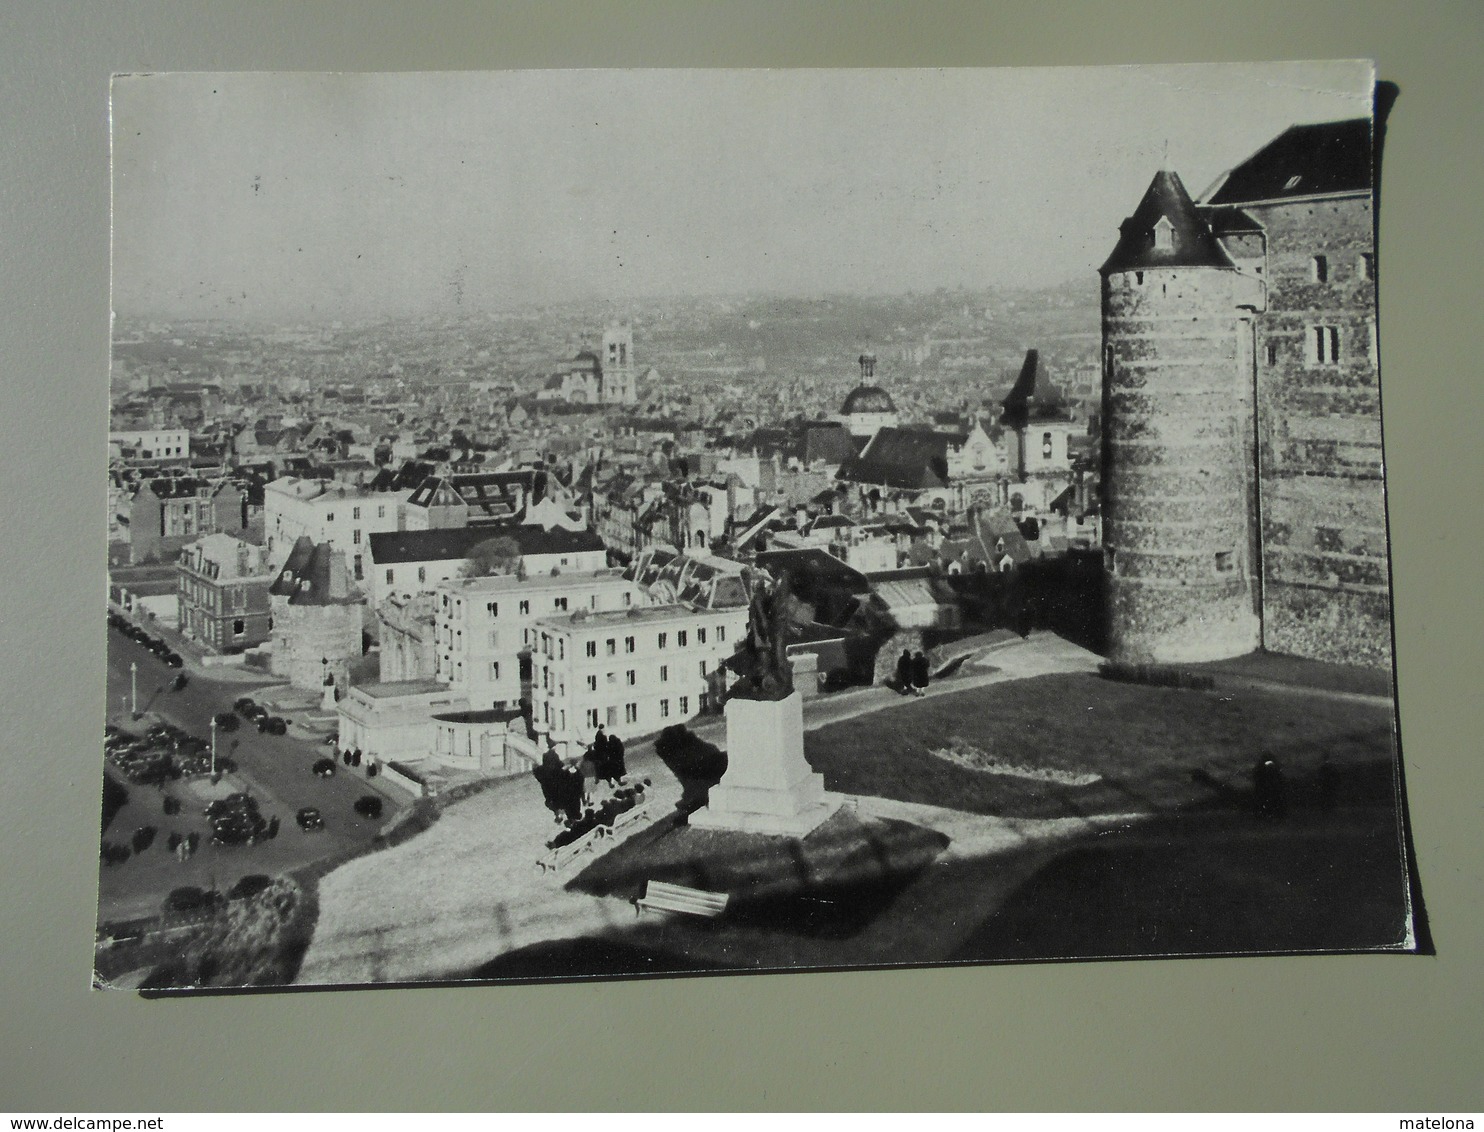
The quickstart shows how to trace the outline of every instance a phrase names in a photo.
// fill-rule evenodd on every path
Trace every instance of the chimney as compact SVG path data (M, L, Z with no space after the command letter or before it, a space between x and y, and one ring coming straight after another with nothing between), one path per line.
M343 550L336 549L331 551L329 558L327 586L327 597L332 600L343 600L348 598L350 593L349 579Z

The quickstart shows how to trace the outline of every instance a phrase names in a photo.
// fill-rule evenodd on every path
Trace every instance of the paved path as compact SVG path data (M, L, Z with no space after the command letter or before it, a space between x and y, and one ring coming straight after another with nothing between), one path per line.
M520 775L449 807L434 826L404 844L351 861L320 880L318 924L297 980L303 985L457 978L500 955L538 942L575 938L634 923L634 911L626 901L566 891L565 886L590 860L581 857L557 874L541 873L534 863L556 828L530 775ZM938 830L953 840L949 852L963 858L992 855L1033 842L1047 842L1083 834L1094 823L1086 819L1035 820L994 817L876 798L861 798L857 804L865 816L900 819ZM1047 633L999 647L959 670L963 674L930 687L927 695L936 696L1045 673L1094 670L1098 658ZM811 701L804 706L808 730L913 701L887 689L869 688ZM680 800L681 788L646 743L635 743L628 754L631 777L649 777L655 815L669 814ZM724 739L724 722L717 720L694 729L705 738ZM1097 820L1097 825L1126 823L1121 816ZM610 850L624 835L602 844Z

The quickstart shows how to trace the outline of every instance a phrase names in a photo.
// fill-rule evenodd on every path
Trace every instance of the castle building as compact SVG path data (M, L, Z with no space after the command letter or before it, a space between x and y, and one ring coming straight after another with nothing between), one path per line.
M317 544L303 535L293 545L281 571L268 590L272 622L272 673L284 676L297 688L319 692L329 675L340 688L349 684L349 665L362 655L362 595L351 583L344 552L327 542Z
M1390 607L1376 353L1371 122L1360 120L1293 127L1228 173L1196 205L1174 172L1158 172L1101 271L1103 350L1103 498L1108 650L1117 659L1177 662L1217 659L1264 649L1331 661L1384 666L1390 661Z

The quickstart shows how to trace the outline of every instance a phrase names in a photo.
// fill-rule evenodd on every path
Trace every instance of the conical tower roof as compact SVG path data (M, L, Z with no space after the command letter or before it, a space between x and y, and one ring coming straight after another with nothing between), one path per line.
M1112 253L1100 270L1103 275L1137 269L1173 267L1209 267L1234 269L1234 265L1199 214L1177 174L1162 169L1154 178L1136 210L1120 226L1120 238ZM1157 228L1163 220L1168 222L1167 239L1157 240Z

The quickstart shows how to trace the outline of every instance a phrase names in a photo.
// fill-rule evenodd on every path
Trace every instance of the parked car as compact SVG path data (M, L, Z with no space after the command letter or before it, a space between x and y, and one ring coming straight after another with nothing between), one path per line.
M322 758L315 761L312 766L312 773L320 777L333 777L336 771L336 766L334 760L329 758Z
M297 811L296 820L301 830L307 832L324 829L323 819L319 809L311 807L306 807Z
M175 691L182 691L189 685L189 677L183 673L179 673L172 682L172 686Z

